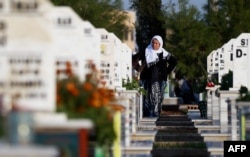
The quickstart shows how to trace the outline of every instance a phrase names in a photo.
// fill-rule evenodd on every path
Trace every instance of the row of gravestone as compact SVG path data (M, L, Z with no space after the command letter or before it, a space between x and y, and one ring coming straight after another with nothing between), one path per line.
M223 90L219 90L219 86L214 86L216 87L207 87L207 116L206 118L212 121L212 125L215 125L219 126L219 133L225 133L229 135L229 136L228 140L233 141L242 140L246 140L247 135L243 133L248 131L243 127L246 126L247 121L241 121L242 117L245 117L247 120L247 117L250 112L249 113L250 107L250 102L246 102L238 101L237 100L239 97L239 92L237 89Z
M148 148L147 153L143 156L149 155L148 152L150 152L150 156L166 156L167 153L169 157L170 156L180 156L184 157L193 156L210 156L205 143L202 136L198 133L198 129L194 127L194 122L190 119L186 113L176 111L177 115L166 115L162 114L158 119L148 119L142 117L142 110L141 95L136 94L136 91L122 90L118 92L121 99L121 104L127 104L125 114L128 114L130 118L130 120L126 121L123 125L127 122L129 122L130 129L123 129L130 131L124 136L127 140L123 138L125 141L125 147L132 147L135 141L132 136L144 132L144 139L140 139L140 137L137 137L138 141L148 140L152 140L152 144L151 148ZM179 108L174 107L170 110L178 110ZM125 103L127 99L130 102ZM155 134L151 133L155 130ZM141 148L137 147L138 151ZM132 148L136 150L136 147ZM146 137L147 132L148 136ZM146 148L143 148L144 151ZM135 114L136 116L132 116Z
M249 103L236 101L239 96L239 89L243 86L250 89L250 76L249 63L250 43L249 45L250 37L250 33L241 33L238 37L231 39L226 43L219 48L211 52L207 57L207 69L209 77L214 76L218 76L218 83L222 83L223 76L227 74L231 71L233 72L232 84L232 88L229 88L229 90L219 90L220 86L211 87L207 87L207 118L212 120L213 124L220 126L220 132L230 134L229 140L245 140L245 136L246 128L244 128L244 122L240 121L242 117L247 119L247 115L249 114Z
M233 87L234 89L238 89L242 86L244 86L250 89L250 85L249 76L250 72L248 66L249 68L249 59L250 59L248 54L250 53L250 33L241 33L238 37L230 40L219 48L215 50L212 51L207 57L207 67L208 77L217 76L218 83L222 83L222 77L226 74L228 74L230 70L231 71L233 72Z
M241 129L239 123L239 117L238 113L239 109L239 103L235 103L238 96L238 91L236 90L222 91L218 91L219 85L214 87L207 87L207 98L206 115L205 119L211 120L211 126L219 126L219 133L225 133L229 134L227 141L228 140L239 140L241 137L239 129ZM123 114L122 127L122 142L124 147L132 147L131 142L133 142L132 136L138 132L140 127L140 124L142 120L142 110L141 95L137 91L129 90L122 90L117 92L120 98L120 102L125 106L126 110ZM164 118L160 121L156 122L159 126L159 123L168 124L164 121L168 119ZM157 140L159 135L160 135L158 131L154 140ZM148 127L147 129L152 130L152 127ZM182 122L182 127L186 126ZM247 106L246 102L244 105Z

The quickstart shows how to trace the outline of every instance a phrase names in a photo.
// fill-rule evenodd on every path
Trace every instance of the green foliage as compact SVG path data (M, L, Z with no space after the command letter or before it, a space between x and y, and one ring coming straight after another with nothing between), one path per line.
M131 8L135 10L136 12L137 19L136 24L136 42L138 46L138 50L141 55L144 55L144 51L147 46L150 42L151 38L155 35L160 35L163 39L163 41L165 41L166 33L166 29L165 25L164 14L162 10L163 9L162 7L161 0L146 1L144 0L130 0L131 4Z
M115 100L115 96L114 91L109 89L102 84L101 85L100 76L99 78L98 71L93 64L91 67L91 72L87 73L83 82L78 77L73 74L70 63L66 63L67 69L67 77L63 79L58 78L56 84L56 111L65 113L69 119L73 118L74 119L83 118L90 119L94 125L95 141L98 146L108 145L108 146L112 145L116 135L114 128L114 115L117 110L119 106L114 104Z
M122 82L122 87L125 87L127 91L128 90L137 90L140 94L144 95L146 94L146 90L142 87L139 85L139 81L135 79L132 79L130 82L130 79L123 79Z
M243 86L241 86L239 90L239 94L240 94L238 99L236 100L239 101L250 101L250 92L249 92L247 87Z
M193 82L192 87L194 91L194 92L200 94L198 93L203 93L205 91L207 83L207 78L205 77L200 78L196 79L194 83Z
M125 23L125 22L128 18L127 12L123 11L122 10L122 1L120 0L51 0L55 5L60 6L68 6L72 7L80 17L84 20L89 21L97 28L104 28L110 32L113 32L118 38L123 39L123 38L127 32L128 29Z
M221 44L225 43L230 40L229 39L237 37L240 34L244 32L249 32L250 30L250 24L248 21L250 17L249 6L250 8L250 1L248 0L218 0L218 3L215 3L213 8L216 8L216 10L212 10L212 8L208 9L206 14L205 19L212 31L217 33L217 36L220 41Z
M179 7L177 12L175 8L171 3L166 9L166 26L170 33L167 37L167 50L175 55L178 60L178 64L177 65L176 70L181 76L185 76L189 80L193 80L195 81L200 78L207 76L206 68L207 56L214 48L218 46L216 38L213 33L206 25L202 19L202 17L200 13L196 7L188 5L188 0L179 0Z
M166 6L159 7L160 1L153 1L152 7L148 4L152 2L137 0L131 0L132 7L137 13L137 17L138 21L136 27L137 39L137 43L140 52L143 51L149 42L151 34L156 33L154 26L158 23L161 23L167 33L165 42L166 48L169 52L173 53L178 60L176 71L177 71L189 80L199 81L199 78L206 77L207 75L207 56L214 50L220 47L231 39L236 37L244 32L250 32L250 24L248 21L250 14L249 10L250 4L250 0L242 0L238 1L234 0L219 0L215 3L208 5L204 6L204 14L201 14L195 6L189 5L189 0L179 0L178 8L176 8L176 4L169 0ZM228 89L229 85L222 84L222 88ZM161 19L162 15L164 16L164 22L156 21ZM153 14L157 12L157 15Z
M229 88L233 87L233 73L230 69L229 73L226 74L222 76L220 87L220 90L229 90Z

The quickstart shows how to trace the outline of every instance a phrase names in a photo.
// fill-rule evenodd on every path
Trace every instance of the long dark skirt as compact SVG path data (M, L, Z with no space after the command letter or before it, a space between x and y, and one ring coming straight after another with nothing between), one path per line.
M140 80L140 83L143 88L147 91L146 95L143 96L143 117L157 117L160 115L162 103L163 102L165 89L167 85L167 81L161 81L163 80L153 82L152 84L150 80Z

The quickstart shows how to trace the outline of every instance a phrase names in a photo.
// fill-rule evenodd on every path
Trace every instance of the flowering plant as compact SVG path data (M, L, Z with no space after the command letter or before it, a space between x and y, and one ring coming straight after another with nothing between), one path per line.
M105 87L105 83L101 82L99 78L98 72L94 64L90 64L91 66L91 72L86 75L85 81L80 81L78 77L72 73L71 64L67 62L64 72L67 76L66 78L57 80L57 88L56 92L57 100L57 112L65 112L69 118L87 118L92 120L94 124L95 128L94 127L96 141L98 145L102 146L103 145L111 145L116 137L113 125L113 119L114 111L120 108L116 105L111 105L115 98L114 91L109 89ZM60 73L61 71L56 72Z

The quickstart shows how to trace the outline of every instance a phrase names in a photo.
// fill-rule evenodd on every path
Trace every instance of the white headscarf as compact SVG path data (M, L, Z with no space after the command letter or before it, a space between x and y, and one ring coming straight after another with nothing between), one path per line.
M150 44L147 47L145 51L146 62L148 67L154 64L156 64L159 60L157 53L159 53L163 52L163 58L166 58L170 53L166 51L163 47L163 41L161 36L157 35L155 35L151 40ZM154 38L155 39L159 41L160 45L159 49L158 50L154 50L152 46L152 42Z

